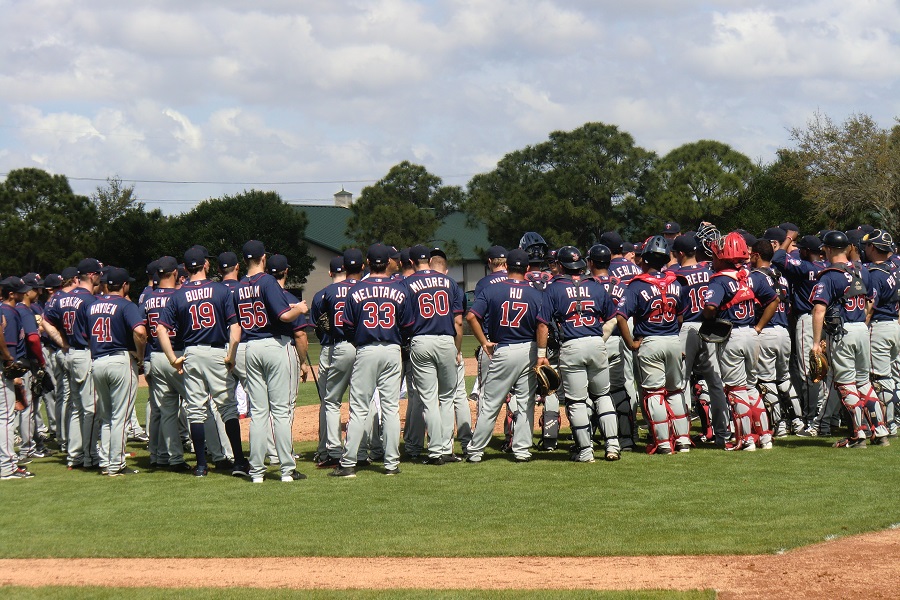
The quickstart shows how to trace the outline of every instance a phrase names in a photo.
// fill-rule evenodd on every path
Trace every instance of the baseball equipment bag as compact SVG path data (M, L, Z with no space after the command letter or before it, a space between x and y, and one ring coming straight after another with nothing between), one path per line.
M20 361L12 361L4 364L4 374L7 379L13 379L23 377L28 371L28 367Z
M698 331L699 336L704 342L711 343L722 343L728 340L732 329L732 322L725 319L711 319L709 320L704 320Z
M537 379L537 391L539 395L544 396L555 393L559 387L561 382L558 372L549 365L541 365L534 368Z
M17 383L14 387L15 395L15 399L14 410L22 412L28 405L26 390L24 384Z
M814 349L809 352L809 372L810 378L813 383L818 383L825 379L829 367L825 355L821 352Z

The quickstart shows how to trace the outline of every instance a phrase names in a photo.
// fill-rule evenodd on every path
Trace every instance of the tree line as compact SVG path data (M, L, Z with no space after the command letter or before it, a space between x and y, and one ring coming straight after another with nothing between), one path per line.
M506 154L492 171L475 175L464 187L447 185L423 166L404 161L392 167L382 180L364 188L351 209L346 235L362 248L379 240L403 246L431 239L444 218L455 210L465 213L471 222L485 223L491 242L514 247L524 231L538 231L554 246L570 244L587 249L605 230L618 229L626 239L640 240L660 231L665 221L676 220L686 230L707 219L726 229L743 228L758 234L771 225L792 220L806 233L826 228L847 229L867 221L897 233L900 225L900 126L882 128L867 114L852 115L840 124L819 113L807 123L790 131L791 147L778 149L774 162L761 164L721 142L706 139L685 144L661 156L636 144L632 136L613 125L591 122L571 131L552 131L547 140ZM304 212L284 202L276 192L254 190L207 200L181 215L167 216L140 203L133 187L112 178L88 197L74 194L66 177L31 168L12 170L0 185L0 235L5 249L0 255L0 273L55 272L87 255L126 268L143 282L147 260L165 254L178 255L193 244L203 244L213 253L238 250L246 239L261 238L270 250L290 257L292 285L302 285L314 262L303 240L307 220Z

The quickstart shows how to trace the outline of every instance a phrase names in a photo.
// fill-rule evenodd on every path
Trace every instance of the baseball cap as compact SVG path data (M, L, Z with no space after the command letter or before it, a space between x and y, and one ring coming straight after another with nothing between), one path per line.
M507 249L501 246L495 245L489 248L487 252L487 259L499 259L507 257Z
M697 248L697 239L692 235L680 235L674 239L672 250L680 252L695 252Z
M389 258L395 260L400 261L401 259L401 255L400 250L399 250L394 246L388 246L388 248L390 252Z
M126 269L119 267L112 267L107 274L107 281L108 285L122 285L126 283L130 283L135 281L135 279L131 277Z
M245 259L249 260L262 258L266 253L264 244L257 240L250 240L245 243L242 248L242 254Z
M626 241L622 243L622 253L624 254L635 251L635 245L632 243Z
M604 232L600 237L600 243L607 246L615 254L622 253L623 240L620 234L615 231Z
M64 281L65 280L70 279L74 279L78 274L78 268L70 266L63 269L60 274Z
M173 256L163 256L156 261L155 273L160 274L173 272L178 270L178 262Z
M145 272L146 274L151 275L155 274L157 271L158 263L158 259L150 262L147 266Z
M359 249L351 248L344 251L343 256L343 265L345 269L350 270L351 267L361 267L364 261L362 252Z
M331 259L329 265L329 271L333 273L340 273L345 271L344 263L344 256L336 256Z
M57 288L62 286L64 280L60 274L52 273L47 275L44 279L44 286L49 289L53 288Z
M192 246L192 248L201 250L205 256L205 258L213 258L213 257L205 246L197 244L196 244Z
M790 222L785 222L781 224L778 226L786 232L790 231L799 232L799 227L796 225Z
M430 251L430 256L432 257L436 256L440 256L445 259L448 258L446 254L441 248L437 247L433 247Z
M666 222L663 229L663 234L680 234L680 225L676 222Z
M411 264L410 255L410 248L408 247L400 250L400 262L403 267L407 267Z
M371 265L376 266L386 266L392 254L392 250L383 244L374 244L368 248L367 254L367 258Z
M817 251L821 249L822 245L822 241L819 237L812 235L803 236L797 244L798 248Z
M874 231L866 235L863 239L864 243L873 245L876 249L888 252L893 250L893 240L891 235L887 232L876 228Z
M740 234L744 239L747 246L749 247L756 243L757 239L754 235L743 229L737 229L736 232Z
M190 276L184 264L179 264L178 267L177 274L178 278L189 278Z
M847 230L846 235L849 240L851 244L857 244L862 242L867 233L860 229L848 231Z
M430 253L428 249L424 245L419 244L412 246L409 250L409 259L414 262L423 261L427 261L430 257Z
M207 259L207 253L200 247L195 246L186 251L184 255L184 263L185 267L195 267L203 265Z
M286 270L290 266L285 255L279 254L275 254L268 258L266 264L266 271L271 274L278 273Z
M37 273L32 272L27 274L22 278L25 283L31 287L39 289L44 288L45 284L44 280L41 279Z
M858 229L863 232L864 235L873 233L876 230L875 227L869 224L863 224L858 226Z
M524 250L518 248L509 252L507 258L507 267L525 268L529 265L529 254Z
M77 270L78 275L84 275L90 273L100 273L102 270L102 265L96 258L85 258L78 263Z
M779 244L783 243L786 239L787 235L787 230L779 226L780 227L771 227L767 229L764 233L762 237L766 240L778 242Z
M0 283L4 292L24 293L31 290L33 288L26 284L23 279L15 276L9 276Z
M217 258L218 264L220 269L226 269L230 268L234 266L238 263L238 257L234 252L226 251L219 254Z

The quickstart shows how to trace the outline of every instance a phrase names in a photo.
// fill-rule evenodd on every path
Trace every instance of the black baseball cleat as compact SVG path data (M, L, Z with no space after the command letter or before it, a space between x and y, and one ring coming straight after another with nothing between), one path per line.
M180 463L176 463L168 465L168 470L172 472L188 472L192 470L187 463L183 462L178 462Z
M334 457L327 457L316 463L316 468L332 468L340 466L340 458Z
M463 462L463 458L460 457L454 454L446 454L442 456L444 463L456 463Z
M436 457L427 457L421 461L423 465L433 465L437 466L444 465L445 463L443 456L438 456Z
M107 472L109 477L115 477L129 475L137 474L140 472L136 469L132 469L127 467L120 468L122 469Z
M281 475L281 482L289 482L302 480L307 479L307 476L295 470L290 473L286 475Z
M356 478L356 467L342 467L338 466L328 475L332 477L347 478Z
M528 463L532 461L532 457L530 456L526 456L528 457L515 457L514 461L516 462L514 463Z
M235 477L245 477L249 475L250 471L250 467L249 462L245 460L245 461L235 463L231 473Z
M202 465L198 464L193 470L193 475L196 477L206 477L208 474L208 469L207 465Z
M389 476L398 475L401 473L399 467L394 467L396 468L389 469L385 469L384 474Z
M234 462L226 458L215 461L214 465L217 471L231 471L235 468Z

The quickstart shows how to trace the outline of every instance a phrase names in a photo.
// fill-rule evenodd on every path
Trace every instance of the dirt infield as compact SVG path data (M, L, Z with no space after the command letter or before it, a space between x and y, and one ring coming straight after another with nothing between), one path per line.
M619 590L650 589L716 589L722 599L750 598L841 599L857 597L874 598L897 598L900 575L900 530L888 530L834 540L777 555L558 558L554 557L448 558L329 558L173 559L0 559L0 585L44 586L48 585L150 587L251 587L307 589L573 589Z

